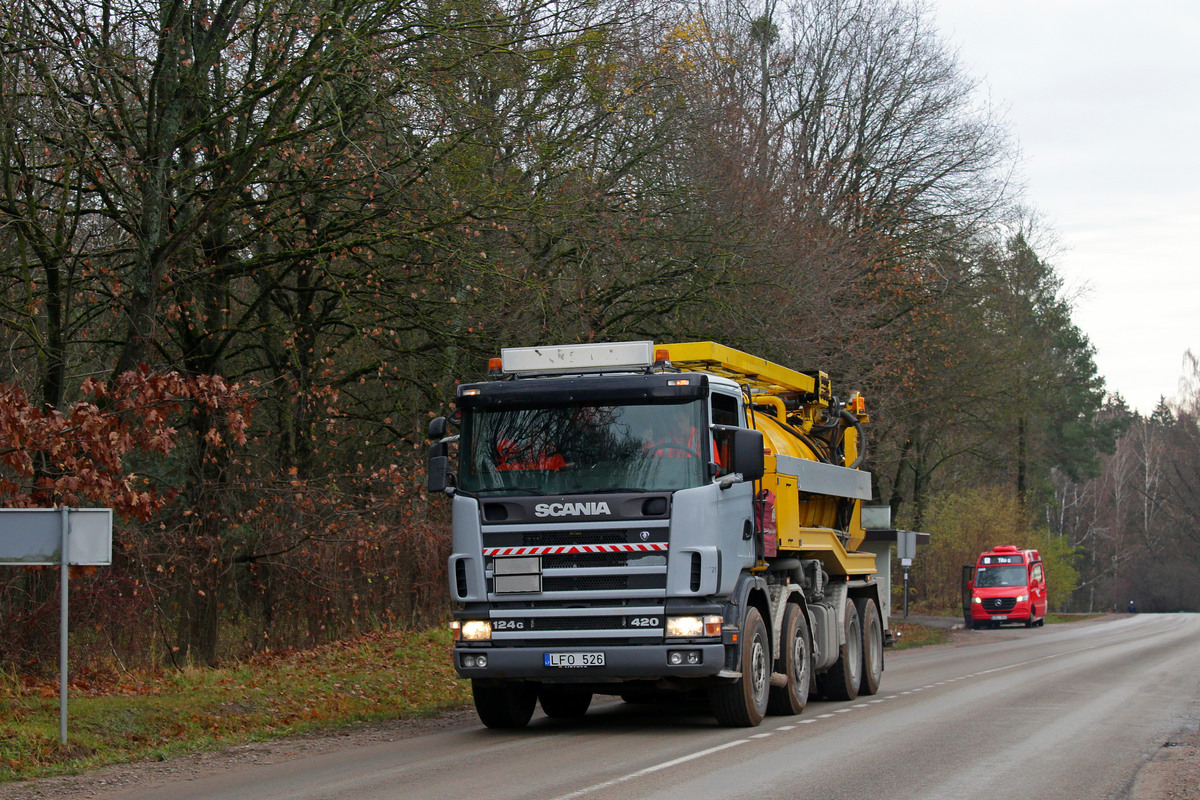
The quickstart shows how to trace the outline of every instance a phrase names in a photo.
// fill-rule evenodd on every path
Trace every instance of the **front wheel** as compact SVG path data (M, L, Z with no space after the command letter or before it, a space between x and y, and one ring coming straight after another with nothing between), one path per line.
M478 716L486 727L496 729L513 729L525 727L531 718L538 699L538 688L536 683L517 681L491 681L472 679L472 693Z
M740 677L731 682L711 687L709 693L712 710L719 724L726 727L754 727L761 723L767 710L771 669L770 658L771 646L766 626L758 609L752 606L747 611L740 633Z
M811 635L805 612L798 604L788 604L782 623L780 657L775 670L787 676L787 684L782 687L772 686L769 691L768 712L773 715L796 715L801 713L806 705L811 687Z

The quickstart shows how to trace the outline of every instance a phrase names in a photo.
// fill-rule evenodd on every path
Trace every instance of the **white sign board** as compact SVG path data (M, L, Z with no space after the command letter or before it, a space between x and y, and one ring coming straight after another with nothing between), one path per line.
M62 565L63 509L0 509L0 565ZM112 560L112 508L69 508L67 512L67 564L109 566Z

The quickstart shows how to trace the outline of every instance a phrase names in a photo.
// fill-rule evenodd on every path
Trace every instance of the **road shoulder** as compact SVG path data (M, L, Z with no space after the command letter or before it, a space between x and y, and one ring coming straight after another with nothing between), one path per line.
M1140 771L1135 779L1129 796L1130 800L1200 800L1200 735L1199 722L1169 739Z

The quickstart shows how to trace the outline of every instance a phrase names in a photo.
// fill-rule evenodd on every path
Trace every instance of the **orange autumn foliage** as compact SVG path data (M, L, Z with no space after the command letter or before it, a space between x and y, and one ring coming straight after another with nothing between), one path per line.
M170 490L128 470L125 462L132 453L169 455L176 445L176 425L184 414L206 414L210 422L208 437L219 437L218 423L223 423L224 435L239 443L244 443L253 402L244 389L217 376L188 377L174 372L155 372L145 369L122 374L111 384L88 378L80 387L81 398L63 411L32 405L18 384L0 384L0 501L9 507L34 507L95 505L112 508L120 515L145 521L169 499Z

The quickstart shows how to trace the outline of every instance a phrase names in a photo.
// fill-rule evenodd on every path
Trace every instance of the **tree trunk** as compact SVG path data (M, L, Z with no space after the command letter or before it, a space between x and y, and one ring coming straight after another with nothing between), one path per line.
M1027 434L1027 425L1025 415L1019 415L1017 422L1016 488L1018 508L1021 520L1024 521L1026 517L1027 488L1026 484Z

